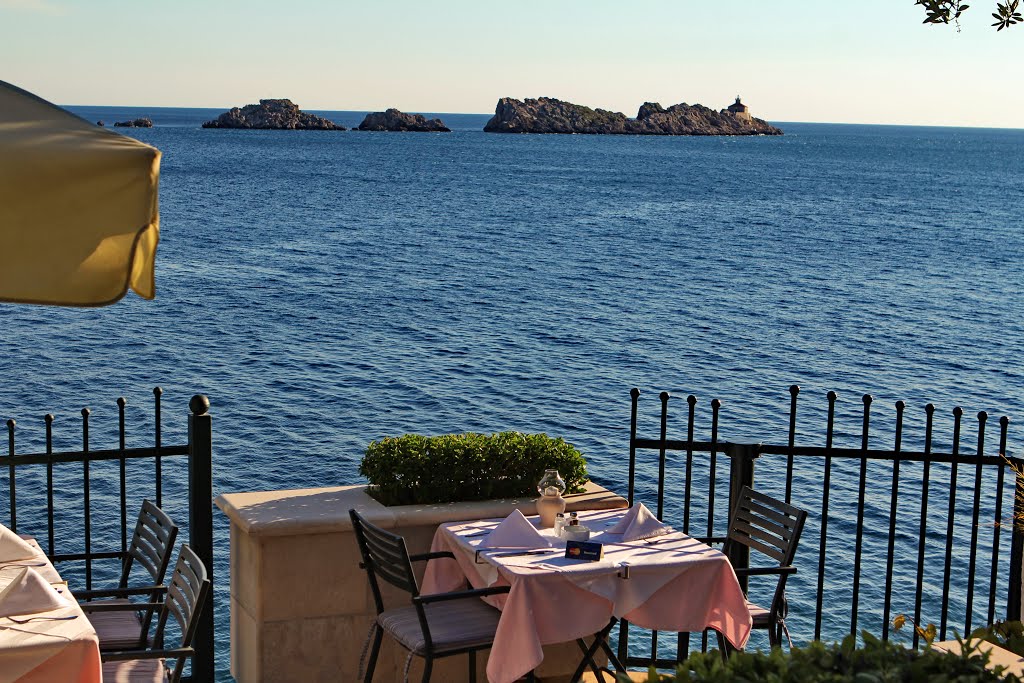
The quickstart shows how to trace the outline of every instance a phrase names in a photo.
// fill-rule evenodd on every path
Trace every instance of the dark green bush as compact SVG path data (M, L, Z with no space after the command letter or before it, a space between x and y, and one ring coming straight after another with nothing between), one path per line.
M993 670L985 668L989 656L965 644L962 654L957 654L931 649L915 650L876 638L862 631L863 647L857 647L855 639L851 634L840 644L827 645L815 641L804 647L795 647L788 653L778 648L769 652L736 652L724 663L718 651L692 654L679 668L675 675L651 674L650 682L677 683L696 681L710 683L853 683L925 682L972 683L1003 681L1020 682L1013 674L1003 675L1000 668Z
M994 624L977 629L970 634L969 639L983 640L994 644L1014 653L1020 657L1024 657L1024 624L1019 621L999 621Z
M479 500L537 495L536 485L547 469L557 469L567 484L567 492L580 492L587 479L585 460L580 452L561 438L551 438L544 434L524 434L517 432L503 432L490 435L476 433L454 434L429 437L413 434L386 438L370 443L358 470L370 483L369 493L386 505L395 505Z

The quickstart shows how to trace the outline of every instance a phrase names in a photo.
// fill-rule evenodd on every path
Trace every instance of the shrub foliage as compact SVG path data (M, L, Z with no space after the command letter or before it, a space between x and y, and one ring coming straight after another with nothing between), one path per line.
M1003 648L1019 656L1024 658L1024 624L1019 621L999 621L994 624L976 629L970 634L969 639L983 640Z
M561 438L551 438L544 434L524 434L517 432L503 432L490 435L473 433L426 436L414 434L386 438L370 443L358 470L370 482L370 494L386 505L437 503L529 496L537 495L536 485L547 469L557 469L566 483L568 492L580 492L587 479L585 459L579 451Z
M841 644L826 645L817 641L803 647L795 647L788 653L778 647L770 652L736 652L725 663L717 650L693 654L681 665L675 675L659 675L652 672L648 681L666 683L699 681L709 683L832 683L943 682L974 683L1002 681L1020 682L1017 677L986 668L989 657L968 644L957 654L932 649L916 650L879 639L866 632L862 632L863 646L859 648L853 635L847 636Z

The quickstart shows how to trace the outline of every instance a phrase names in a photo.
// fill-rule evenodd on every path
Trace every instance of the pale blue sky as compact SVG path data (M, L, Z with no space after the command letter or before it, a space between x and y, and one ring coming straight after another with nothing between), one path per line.
M1024 127L1024 92L1016 75L1024 52L1024 25L997 33L989 26L993 0L976 0L965 16L962 30L921 25L923 14L910 0L649 0L642 2L523 0L513 3L459 0L451 2L281 0L134 2L122 0L0 0L0 78L60 104L231 107L270 97L288 97L305 109L378 110L391 106L414 112L492 112L499 97L549 96L635 115L643 101L700 103L721 109L739 93L755 115L769 120Z

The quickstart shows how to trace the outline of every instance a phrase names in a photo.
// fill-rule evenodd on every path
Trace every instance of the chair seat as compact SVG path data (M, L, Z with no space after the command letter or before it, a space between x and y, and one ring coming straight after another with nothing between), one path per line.
M167 673L162 659L153 659L143 660L134 660L103 662L102 667L103 683L165 683L167 679Z
M752 619L752 628L756 629L763 628L767 628L772 625L770 618L770 614L769 610L752 603L748 600L746 604Z
M434 654L456 650L489 647L494 638L500 615L499 611L478 599L460 599L425 605ZM391 635L405 648L418 655L426 655L426 644L416 609L413 605L384 611L377 618L377 622L383 630Z
M133 610L117 611L90 612L86 615L96 631L99 638L101 650L126 650L140 648L140 638L142 626L138 613ZM127 599L112 599L110 600L97 600L85 604L99 605L130 604Z

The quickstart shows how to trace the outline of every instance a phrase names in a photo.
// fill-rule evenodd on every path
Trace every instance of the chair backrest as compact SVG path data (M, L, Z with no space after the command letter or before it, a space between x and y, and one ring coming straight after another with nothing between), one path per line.
M744 486L734 506L729 532L723 551L729 557L732 544L739 544L763 554L777 562L779 566L788 566L792 564L807 513L793 506ZM785 586L787 575L782 573L779 579L770 609L773 616L785 612Z
M177 562L168 585L163 607L160 613L153 641L158 644L162 643L165 628L169 616L173 615L181 631L180 648L190 648L194 639L200 615L210 588L210 582L206 566L188 545L182 544ZM174 665L173 670L169 665L172 658L168 658L168 677L169 683L177 683L181 677L187 656L173 657Z
M789 504L753 490L744 486L734 507L729 532L724 550L728 550L730 544L738 543L763 554L778 562L780 566L790 565L793 560L807 513Z
M377 578L382 579L388 583L415 596L419 594L418 587L404 538L380 528L367 521L355 509L350 509L350 516L362 559L360 566L366 570L373 594L378 614L383 611L384 607Z
M178 527L164 511L147 499L143 502L123 566L119 584L119 588L128 588L133 562L138 562L148 573L154 585L161 584L165 577L178 532Z

